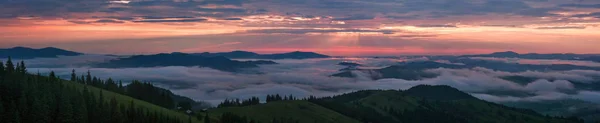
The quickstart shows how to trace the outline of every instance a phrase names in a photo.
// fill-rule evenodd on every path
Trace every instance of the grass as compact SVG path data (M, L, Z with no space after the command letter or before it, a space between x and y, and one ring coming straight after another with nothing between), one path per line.
M248 117L259 122L271 122L273 118L291 118L297 120L301 123L312 123L316 122L323 123L359 123L359 121L353 119L323 107L307 101L280 101L278 102L271 102L266 104L262 104L250 106L238 107L232 107L220 108L209 110L209 117L213 120L217 119L224 113L232 113L237 115L244 116Z
M180 112L173 110L161 107L147 102L140 100L124 95L120 94L94 87L90 86L87 86L88 90L96 95L102 92L103 95L105 99L105 101L109 101L114 97L120 105L127 106L129 106L131 101L133 101L135 105L136 106L144 109L151 112L156 112L164 114L173 117L175 117L183 121L187 122L189 119L188 115L187 115L182 112ZM64 85L69 87L73 87L82 91L84 87L84 85L79 83L68 81L63 81ZM198 120L197 120L193 115L191 119L193 123L202 123Z

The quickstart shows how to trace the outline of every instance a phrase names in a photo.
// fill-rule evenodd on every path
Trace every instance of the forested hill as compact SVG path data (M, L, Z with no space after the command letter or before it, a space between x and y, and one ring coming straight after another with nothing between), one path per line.
M74 52L52 47L43 48L39 49L36 49L24 47L13 47L15 48L4 49L0 49L0 58L7 58L11 56L16 59L22 59L43 58L51 58L61 56L73 56L82 55L82 53Z
M90 77L83 77L79 80L90 81L83 84L58 78L52 72L47 76L29 74L23 62L14 64L10 59L5 64L0 61L0 122L3 123L178 123L199 122L197 119L189 117L183 113L156 105L121 94L126 92L110 91L103 88L124 88L113 82L91 83L94 82L102 82ZM100 85L112 85L99 88ZM169 96L155 96L160 98ZM77 77L72 78L77 80Z
M301 99L296 98L292 96L268 95L267 97L266 104L261 104L257 97L245 100L227 100L221 104L217 108L208 110L208 115L204 114L198 114L199 118L209 119L214 122L219 121L225 123L249 123L256 122L279 123L311 123L315 122L324 123L350 123L354 122L373 123L580 123L584 121L574 118L550 117L544 116L530 110L512 108L497 104L480 100L449 86L438 86L420 85L404 91L394 90L366 90L330 97L318 98L312 97Z

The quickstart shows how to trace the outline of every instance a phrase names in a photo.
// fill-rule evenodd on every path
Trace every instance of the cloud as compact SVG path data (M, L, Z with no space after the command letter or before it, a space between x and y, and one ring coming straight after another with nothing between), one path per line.
M101 20L96 20L95 23L125 23L122 21L115 20L109 19L99 19Z
M595 13L583 14L578 14L572 16L574 17L589 17L600 18L600 12L593 12Z
M457 26L455 25L418 25L416 27L432 28L457 28Z
M555 27L539 27L535 29L585 29L588 27L582 26L557 26Z
M557 92L553 92L549 93L544 93L544 94L527 97L523 97L505 96L499 96L487 94L476 93L472 94L474 96L480 99L481 99L493 102L501 102L499 103L506 102L522 102L520 101L535 102L541 101L556 100L569 99L570 96L566 94Z
M195 17L187 16L143 16L140 18L149 19L190 19Z
M225 20L244 20L241 18L224 18L226 19L222 19Z
M44 74L53 71L63 78L68 78L72 69L81 74L89 70L92 74L102 78L111 78L127 82L133 79L151 82L170 89L175 93L196 99L210 102L215 104L227 98L245 98L253 96L264 96L268 94L290 94L300 97L312 95L319 96L328 96L360 90L371 89L406 89L420 84L441 85L448 85L472 94L476 97L490 101L537 101L558 99L577 98L593 101L590 97L597 91L581 91L574 88L572 83L564 80L575 79L581 79L575 77L587 77L596 75L600 72L585 70L554 72L527 72L515 73L495 71L483 68L465 69L444 69L444 68L428 70L428 72L437 73L441 75L435 78L412 81L399 79L389 79L371 80L366 73L355 72L358 78L350 78L328 77L344 67L335 64L344 61L349 61L362 64L368 67L379 68L395 64L408 59L400 58L380 58L376 59L368 58L329 58L327 59L310 59L298 60L288 59L275 61L281 64L271 65L263 65L258 68L247 69L248 72L257 72L262 74L229 73L208 68L190 67L176 67L134 68L118 69L73 67L73 68L36 68L30 67L29 71L39 71ZM540 79L526 85L521 85L498 78L506 75L538 76ZM529 95L522 95L498 94L497 92L525 93ZM51 65L51 60L45 59L33 60ZM555 78L550 80L544 78Z
M447 73L445 74L462 75L479 74L483 74L486 76L496 77L515 76L519 76L530 77L538 79L555 80L567 80L575 82L585 83L594 82L596 77L600 76L600 71L586 70L580 70L558 71L551 71L545 72L535 71L511 72L497 71L485 68L480 67L476 67L472 69L453 69L441 68L428 70L426 71L438 74L442 74Z
M554 92L562 90L570 90L574 89L574 86L569 81L561 80L557 80L553 82L549 82L551 81L540 79L542 80L537 80L531 83L528 83L525 87L524 86L525 90L537 92Z
M257 33L276 34L298 34L317 33L328 33L347 32L373 32L385 34L392 34L398 31L392 30L375 30L355 29L263 29L261 30L250 30L246 32L251 33Z
M207 21L207 19L199 18L196 18L192 19L153 19L145 20L131 21L133 22L150 23L164 23L181 22L200 22Z
M346 17L334 18L333 20L345 21L356 20L370 20L375 18L375 16L374 15L370 15L361 14L357 15L354 15Z
M600 4L562 4L558 6L562 7L566 7L579 8L600 8Z
M596 67L600 67L600 63L591 61L570 60L548 59L533 59L513 58L505 58L487 57L470 57L469 59L485 60L492 61L497 61L507 63L529 64L534 65L558 65L563 64L579 66Z
M600 104L600 98L597 97L600 97L600 92L594 91L580 91L580 92L573 97L573 98L578 99L584 100Z

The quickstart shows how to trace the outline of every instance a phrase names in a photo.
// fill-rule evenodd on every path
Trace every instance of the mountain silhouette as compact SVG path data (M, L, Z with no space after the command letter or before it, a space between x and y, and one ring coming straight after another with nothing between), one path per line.
M195 53L194 55L206 56L210 57L217 56L221 56L234 59L301 59L320 58L329 58L330 56L325 55L312 52L302 52L298 51L285 53L271 54L258 54L253 52L243 51L234 51L230 52L212 53L207 52L201 53Z
M0 49L0 58L6 58L11 57L15 59L22 59L43 58L54 58L60 56L73 56L82 55L82 53L81 53L70 51L65 50L53 47L42 48L40 49L36 49L24 47L13 47L15 48L4 49Z

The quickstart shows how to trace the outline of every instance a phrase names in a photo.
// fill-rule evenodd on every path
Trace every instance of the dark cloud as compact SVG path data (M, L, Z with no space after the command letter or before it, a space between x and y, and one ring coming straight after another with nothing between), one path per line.
M188 16L141 16L141 18L146 19L165 19L176 18L187 19L191 18L195 18L196 17Z
M224 18L226 19L222 19L225 20L244 20L241 18Z
M8 14L16 16L28 16L51 17L60 17L65 16L71 13L85 13L94 12L99 10L108 3L98 0L79 0L75 1L69 0L3 0L0 4L0 15L6 15Z
M195 10L202 12L215 12L232 13L244 13L248 11L246 9L234 8L196 8Z
M417 25L417 27L433 28L439 27L444 28L459 28L455 25L449 25L443 24L445 25Z
M300 15L297 13L302 13L303 17L309 18L314 17L333 17L333 20L347 21L354 20L370 20L375 18L379 15L391 19L403 20L437 18L442 18L451 16L472 15L501 14L517 15L538 17L547 16L558 16L550 13L551 11L564 10L565 7L586 8L598 8L600 4L561 4L554 7L532 7L530 4L542 3L547 4L554 4L546 0L428 0L424 1L420 0L267 0L263 1L241 0L207 0L197 1L155 0L133 1L126 3L118 3L100 0L5 0L0 2L0 17L5 18L13 18L23 16L33 16L63 18L85 18L83 17L76 17L71 14L78 13L108 13L112 16L100 18L123 20L132 20L131 17L149 17L145 19L162 19L170 17L201 18L207 18L209 17L218 19L239 18L250 15L265 14L269 12L273 14L293 13L293 15Z
M370 20L375 18L375 16L374 15L358 14L359 15L354 15L346 17L334 18L333 20L347 21L350 20Z
M600 8L600 4L562 4L558 6L562 7L566 7L581 8Z
M175 19L173 20L169 19L170 20L163 19L159 19L143 20L133 21L131 22L147 23L168 23L185 22L202 22L207 20L208 19L199 18L195 18L193 19Z
M581 26L557 26L555 27L539 27L535 29L584 29L587 27Z
M124 23L124 21L121 21L109 19L102 19L100 20L96 20L95 23Z
M519 25L510 25L496 24L487 24L485 25L480 25L482 26L497 27L505 27L520 28L524 26Z
M325 30L317 29L264 29L260 30L250 30L246 32L253 33L262 33L273 34L277 33L290 34L297 34L316 33L327 33L346 32L376 32L384 34L392 34L398 31L392 30L372 30L352 29L345 29L337 30L329 29Z
M596 13L585 14L581 14L573 15L573 17L591 17L600 18L600 12L594 12Z

